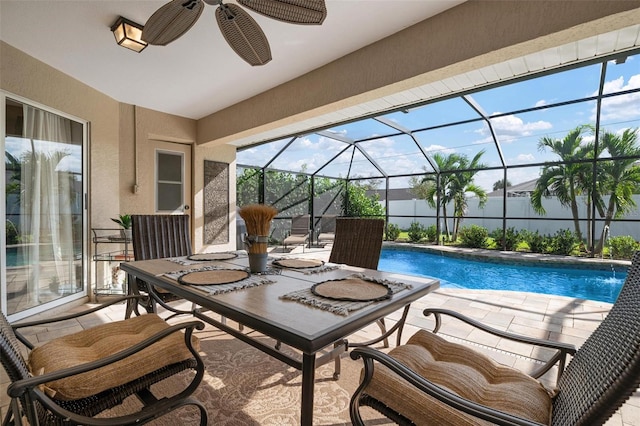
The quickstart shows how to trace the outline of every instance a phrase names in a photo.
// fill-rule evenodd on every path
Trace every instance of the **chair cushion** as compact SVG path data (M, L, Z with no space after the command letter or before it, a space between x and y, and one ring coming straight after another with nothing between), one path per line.
M389 354L423 377L465 398L492 408L544 424L549 424L551 415L552 403L550 394L537 380L515 369L499 364L490 358L465 346L449 342L431 332L420 330L405 344L393 349ZM365 392L392 409L410 419L417 425L467 425L490 424L452 408L425 394L420 392L382 365L376 363L374 377Z
M52 340L34 349L29 355L29 366L32 374L39 375L79 365L106 357L136 344L170 326L163 319L153 313L119 321L105 324ZM46 383L50 396L63 400L74 400L90 396L111 388L124 384L153 372L165 366L193 358L193 356L184 344L184 333L173 333L158 342L131 356L112 364L96 370ZM199 340L194 336L194 348L199 349Z

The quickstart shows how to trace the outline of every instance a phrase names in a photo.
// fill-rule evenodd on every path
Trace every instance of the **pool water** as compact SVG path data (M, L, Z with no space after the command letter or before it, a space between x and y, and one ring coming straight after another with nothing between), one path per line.
M440 279L441 287L475 289L522 291L563 296L614 303L626 277L626 272L607 270L579 269L567 267L530 266L519 264L510 264L471 260L419 251L383 249L381 255L378 270L436 278Z

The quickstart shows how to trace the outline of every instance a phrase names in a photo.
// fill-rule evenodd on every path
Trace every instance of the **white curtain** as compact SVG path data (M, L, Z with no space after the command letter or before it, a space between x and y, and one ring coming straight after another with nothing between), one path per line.
M31 146L30 152L23 159L22 180L23 196L21 204L21 216L24 224L23 233L28 233L30 241L28 255L32 265L32 274L28 282L29 293L36 304L41 303L40 296L42 289L48 289L48 285L53 279L61 283L75 283L74 253L72 232L71 187L70 172L61 167L61 161L70 154L65 149L65 144L71 143L72 139L70 120L25 104L23 110L24 117L23 136ZM43 257L42 250L47 250ZM52 248L52 252L47 251Z

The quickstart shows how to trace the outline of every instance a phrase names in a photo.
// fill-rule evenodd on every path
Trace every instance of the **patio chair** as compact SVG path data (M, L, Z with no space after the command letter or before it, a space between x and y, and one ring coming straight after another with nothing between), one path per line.
M310 214L297 216L292 218L291 223L291 227L288 236L283 240L283 244L285 251L288 245L303 245L303 252L304 250L304 246L309 240L309 226Z
M363 380L351 398L350 412L353 425L364 425L358 409L362 405L371 406L399 424L471 425L484 421L502 425L602 425L619 408L640 385L640 252L635 252L625 283L615 303L605 319L577 351L573 345L521 336L487 327L458 313L442 309L425 309L424 315L434 315L436 320L434 333L421 329L404 345L395 348L387 354L368 348L357 348L350 353L353 359L363 358L364 363ZM496 336L554 351L549 360L528 375L513 368L502 365L466 346L449 342L436 334L440 327L442 315L448 315ZM556 389L548 392L537 379L557 365Z
M31 425L60 425L64 424L107 425L143 424L160 417L180 407L189 405L197 407L200 413L200 425L207 425L207 413L203 405L191 396L201 382L205 367L198 353L200 343L193 334L194 329L203 329L204 324L197 320L171 326L155 314L144 315L125 320L103 324L79 332L56 338L36 347L20 332L27 327L40 327L81 317L132 297L128 296L79 313L44 320L10 324L4 314L0 314L0 360L10 380L7 393L11 400L1 425L22 425L24 420ZM180 390L171 396L156 398L150 386L178 374L183 375L172 389ZM132 404L119 412L103 413L119 405L130 396L136 396L141 404ZM101 413L103 418L94 418Z
M322 215L319 222L319 227L317 241L318 245L323 245L333 243L335 239L336 215Z
M132 215L132 242L135 261L172 257L188 256L192 254L192 248L190 236L189 215ZM150 290L146 282L138 279L128 283L128 290L131 295L145 294L149 296L141 299L141 304L148 313L157 313L156 302L173 313L170 317L183 314L192 314L192 311L179 310L167 304L170 302L183 299L163 289L155 288L151 289L156 297L149 297ZM127 318L133 309L138 315L137 305L127 310Z
M335 238L328 262L343 264L370 269L377 269L381 252L385 220L376 218L344 217L337 217L335 224ZM349 347L368 346L384 340L384 346L389 348L388 336L396 330L398 331L397 342L400 342L403 324L409 309L407 305L400 321L391 329L387 330L384 318L380 318L377 323L381 330L381 337L367 342L357 343L349 343Z

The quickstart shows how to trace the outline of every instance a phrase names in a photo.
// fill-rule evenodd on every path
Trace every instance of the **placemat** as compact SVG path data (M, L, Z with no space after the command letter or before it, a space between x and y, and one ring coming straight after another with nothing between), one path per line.
M192 260L188 258L195 255L189 256L182 256L167 258L165 259L172 262L186 266L190 265L194 265L206 262L212 260L206 260L200 259ZM234 256L229 258L229 259L237 257L247 257L246 253L242 251L230 251L232 252L210 253L202 253L202 255L220 255L225 254L232 255ZM223 260L221 259L211 259L214 260Z
M287 269L291 269L304 274L307 275L315 274L332 270L338 269L342 266L332 263L326 263L320 260L310 259L277 259L272 262L272 266L274 266L276 270ZM293 265L298 264L303 265L305 264L310 265L309 261L317 262L316 266L295 267L293 266L284 266L288 264ZM284 265L280 263L286 260Z
M234 283L247 278L250 276L249 272L243 270L233 269L221 269L217 270L196 271L185 274L178 277L178 282L182 284L193 285L220 285Z
M324 261L320 260L312 259L304 259L286 258L284 259L277 259L272 262L273 265L283 267L285 268L298 269L315 268L324 265Z
M378 282L356 277L331 280L315 284L311 287L311 291L314 295L337 301L357 301L361 302L370 301L378 301L388 299L393 294L391 288L384 283Z
M215 295L262 285L275 283L276 282L263 275L251 274L246 278L236 282L224 284L203 285L199 285L196 287L200 290L206 291L210 295ZM164 275L177 281L178 281L181 276L200 271L212 271L229 269L213 266L205 266L198 269L185 270L164 274ZM247 272L246 269L236 269L239 271Z
M338 315L347 316L352 312L370 305L377 302L371 301L338 301L319 296L312 293L310 288L300 290L283 295L280 299L296 301L313 307L331 312ZM368 277L363 274L353 274L346 277L347 279L358 278L383 284L389 287L394 294L407 289L411 289L413 285L372 277Z
M187 260L198 261L207 261L226 260L233 259L239 256L237 253L225 252L221 252L217 253L203 253L195 254L187 256Z

